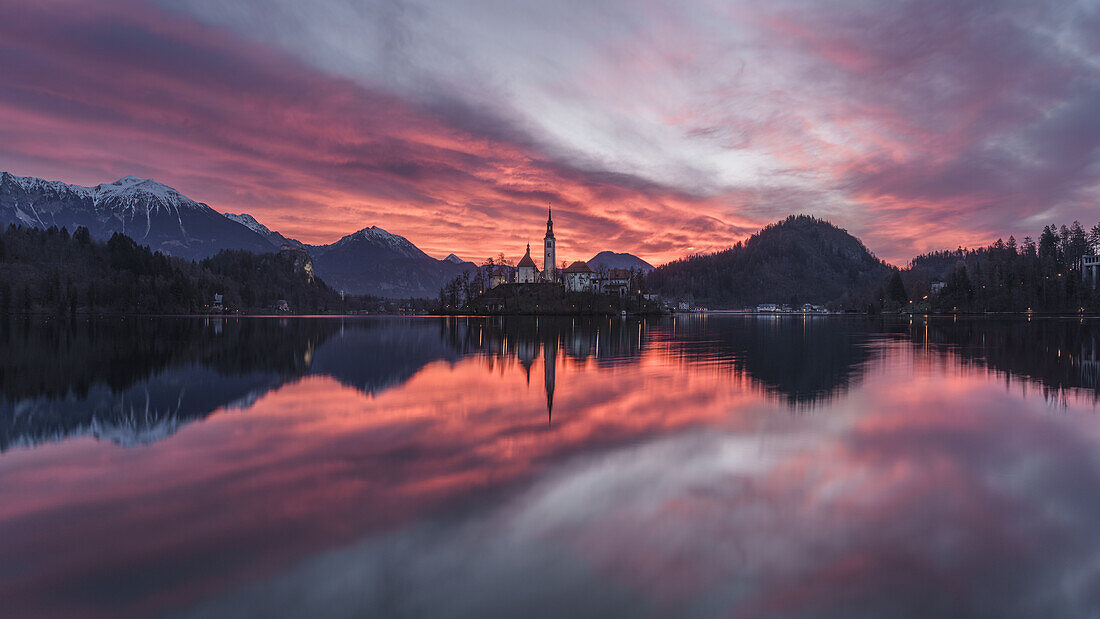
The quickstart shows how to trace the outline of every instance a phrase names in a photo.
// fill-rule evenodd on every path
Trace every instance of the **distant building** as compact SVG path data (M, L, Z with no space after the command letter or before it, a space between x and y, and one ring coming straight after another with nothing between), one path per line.
M946 283L941 281L935 281L930 284L930 293L934 295L939 293L946 287Z
M222 294L214 294L214 302L212 308L213 311L218 312L224 311L224 298Z
M589 292L593 289L595 271L585 261L575 261L563 271L564 283L567 290L575 292Z
M502 284L508 283L509 273L503 266L495 266L490 268L488 283L488 287L492 289Z
M629 270L625 269L610 269L600 283L600 291L606 294L616 294L620 296L625 296L629 293L630 278L631 274Z
M281 299L276 302L275 309L277 312L286 313L290 312L288 301L284 299Z
M1100 255L1083 255L1080 262L1082 277L1082 281L1091 288L1095 290L1100 284Z
M516 266L516 284L534 283L539 281L539 272L537 267L530 255L530 245L528 244L526 249L526 253Z

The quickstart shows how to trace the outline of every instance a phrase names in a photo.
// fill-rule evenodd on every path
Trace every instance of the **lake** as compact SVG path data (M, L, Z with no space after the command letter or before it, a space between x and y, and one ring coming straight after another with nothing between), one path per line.
M0 616L352 617L871 617L944 616L1087 617L1100 613L1100 321L1086 318L896 318L704 315L652 319L363 317L335 318L125 318L90 320L7 319L0 324Z

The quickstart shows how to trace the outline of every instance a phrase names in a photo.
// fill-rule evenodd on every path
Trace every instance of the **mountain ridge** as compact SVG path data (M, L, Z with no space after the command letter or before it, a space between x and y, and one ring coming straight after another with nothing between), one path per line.
M287 237L280 233L272 230L257 220L251 215L247 213L233 214L224 212L224 216L238 223L247 227L268 240L278 249L281 249L284 244L294 247L304 247L304 244L297 240Z
M257 252L273 251L270 241L251 229L161 183L135 176L125 176L113 182L89 187L31 177L21 177L5 171L0 173L0 223L15 223L39 228L64 227L74 230L81 225L88 228L93 237L105 240L118 231L157 251L190 259L202 259L225 249L241 249Z
M94 238L107 241L116 231L167 255L196 260L207 258L223 250L244 250L256 253L271 253L280 250L284 244L306 250L314 260L317 274L337 289L354 294L364 294L398 298L435 296L444 282L475 266L471 263L433 259L406 238L375 226L365 227L328 245L307 245L269 228L248 213L221 213L156 180L127 175L115 181L89 187L33 177L22 177L6 171L0 173L0 224L17 224L45 229L54 226L74 231L85 226Z
M331 243L319 245L304 244L267 227L250 214L221 213L157 181L132 175L90 187L32 177L22 177L0 171L0 224L15 223L39 228L87 226L93 237L105 240L118 231L158 252L193 260L204 259L226 249L265 253L276 252L285 245L306 250L313 259L316 274L339 291L392 298L435 297L446 282L478 267L452 253L442 260L431 257L406 238L372 224ZM806 216L792 216L719 253L683 258L657 268L633 254L600 251L587 262L597 271L619 268L649 272L652 288L667 295L721 305L764 302L785 302L802 297L815 302L830 301L880 275L889 267L873 256L859 240L832 224ZM779 237L792 234L804 236L800 241L775 241ZM808 278L809 265L830 267ZM759 276L752 280L737 272L754 272Z
M389 298L435 297L445 282L476 266L469 263L458 264L430 257L403 236L390 233L376 225L343 237L330 245L305 247L313 255L316 272L338 289L355 294L372 294Z

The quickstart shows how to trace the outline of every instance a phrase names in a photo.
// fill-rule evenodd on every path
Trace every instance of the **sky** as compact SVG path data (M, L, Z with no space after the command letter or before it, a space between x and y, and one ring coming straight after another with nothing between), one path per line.
M327 243L372 224L406 237L430 254L479 261L502 252L514 258L543 237L547 205L553 204L559 259L586 259L601 250L632 252L656 264L689 254L719 250L790 214L806 213L830 220L861 238L877 256L900 266L922 251L987 244L999 237L1033 235L1050 223L1100 223L1100 0L821 1L487 0L428 2L393 0L0 0L0 170L90 186L132 174L155 179L223 212L249 212L269 227L307 243Z

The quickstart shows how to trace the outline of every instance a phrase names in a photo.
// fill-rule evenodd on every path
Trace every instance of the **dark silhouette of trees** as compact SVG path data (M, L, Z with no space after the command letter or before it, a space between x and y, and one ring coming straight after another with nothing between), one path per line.
M711 307L738 307L763 303L811 302L821 304L835 302L853 307L862 306L872 299L879 300L875 293L883 284L891 269L876 257L855 237L828 222L805 215L792 216L766 227L743 243L739 242L726 250L710 254L690 256L659 267L645 277L645 289L673 298Z
M326 313L404 309L424 310L427 302L395 301L365 296L342 296L308 271L309 256L298 249L257 255L246 251L225 251L199 262L166 256L139 244L119 232L105 242L94 241L86 228L80 227L71 235L63 228L38 229L11 225L0 233L0 313L48 313L60 315L82 313L195 313L212 311L215 294L223 295L224 306L231 312L268 313L275 311L279 300L287 300L293 313Z
M889 283L887 289L888 298L894 303L899 305L905 303L909 300L909 296L907 292L903 281L899 272L894 271L890 277Z
M1044 226L1036 242L1027 236L1019 246L1013 236L1006 242L1000 239L986 248L934 252L914 258L903 275L914 295L928 294L932 311L999 312L1057 312L1100 311L1100 297L1082 277L1080 263L1082 256L1100 252L1100 223L1088 234L1080 223L1075 221L1069 226ZM941 291L931 290L931 284L937 281L944 283Z

